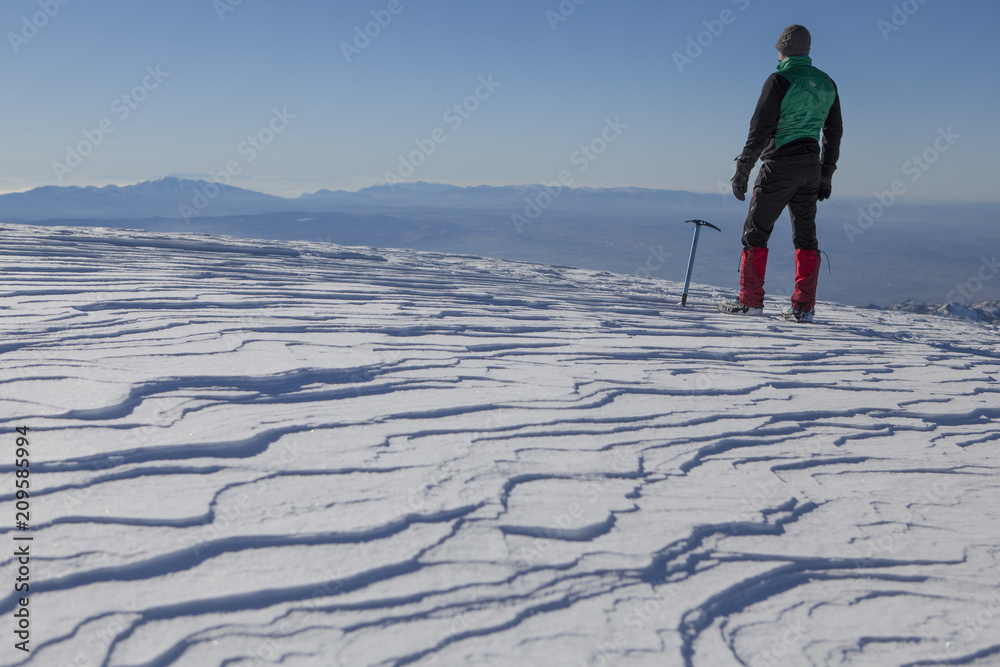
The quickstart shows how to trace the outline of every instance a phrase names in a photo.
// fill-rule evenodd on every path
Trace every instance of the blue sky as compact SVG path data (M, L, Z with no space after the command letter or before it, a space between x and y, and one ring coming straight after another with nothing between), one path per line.
M5 0L0 11L0 75L3 79L0 193L47 185L128 184L172 174L199 176L221 173L235 185L290 196L323 188L355 190L393 177L467 185L552 182L569 170L573 186L631 186L712 191L728 182L762 83L778 63L774 44L784 26L800 22L813 32L813 61L838 81L847 129L834 193L866 198L903 180L910 201L1000 201L995 183L1000 137L994 122L999 107L1000 3L940 0L807 2L786 0L719 0L684 4L647 0L286 0ZM933 159L915 168L914 155Z

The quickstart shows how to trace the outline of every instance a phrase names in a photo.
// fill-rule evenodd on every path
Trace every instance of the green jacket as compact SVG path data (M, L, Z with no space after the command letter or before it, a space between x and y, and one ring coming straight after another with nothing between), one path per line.
M807 56L792 56L781 61L776 72L769 77L765 83L751 123L749 136L740 159L749 161L752 166L759 159L779 159L785 155L800 155L807 152L821 153L821 161L830 172L836 167L843 130L839 96L836 85L828 75L812 65L812 60Z

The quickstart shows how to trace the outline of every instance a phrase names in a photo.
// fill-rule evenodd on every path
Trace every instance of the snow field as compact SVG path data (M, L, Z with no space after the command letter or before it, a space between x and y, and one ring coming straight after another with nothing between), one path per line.
M146 665L786 665L988 664L999 659L997 427L998 330L969 322L821 304L814 327L712 313L716 290L696 286L685 310L676 284L627 276L441 254L138 232L16 226L5 229L0 391L5 433L30 426L32 499L32 653L0 647L2 664L142 666ZM13 558L0 558L4 616L14 609ZM0 485L0 516L13 517L13 485ZM13 460L0 460L0 479L13 479Z

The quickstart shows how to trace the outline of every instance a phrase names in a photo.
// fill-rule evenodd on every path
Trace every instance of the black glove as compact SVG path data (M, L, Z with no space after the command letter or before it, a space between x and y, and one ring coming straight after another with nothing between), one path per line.
M822 167L821 176L821 180L818 192L818 201L823 201L829 199L832 193L832 175L836 169L836 165L830 165L824 164Z
M734 196L740 201L744 201L748 186L749 177L754 165L748 160L740 158L736 158L737 164L736 172L731 181Z

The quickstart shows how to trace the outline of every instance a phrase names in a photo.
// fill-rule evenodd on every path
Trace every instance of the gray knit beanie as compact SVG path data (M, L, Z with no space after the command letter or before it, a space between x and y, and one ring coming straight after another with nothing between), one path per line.
M775 46L781 54L788 57L795 56L809 55L811 46L811 36L809 32L805 27L796 24L788 27L781 34L778 41Z

